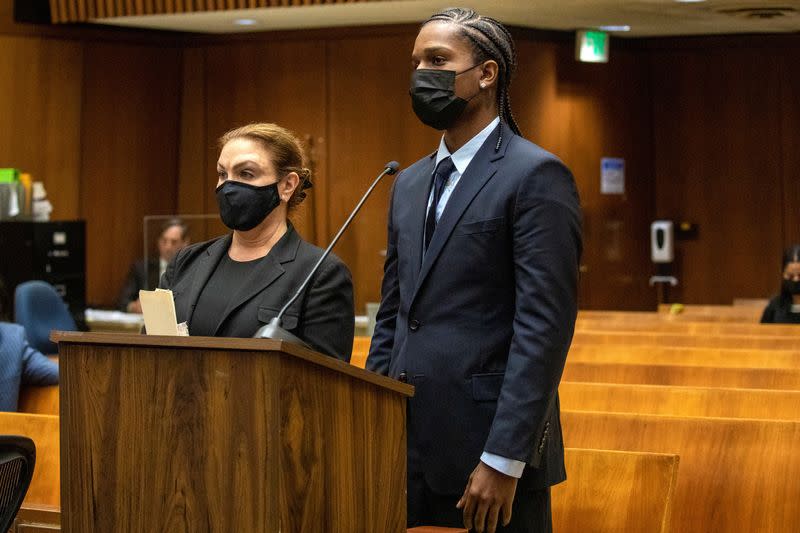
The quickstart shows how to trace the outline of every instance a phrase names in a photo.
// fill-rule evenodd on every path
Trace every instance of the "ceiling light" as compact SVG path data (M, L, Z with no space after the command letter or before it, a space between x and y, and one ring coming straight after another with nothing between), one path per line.
M675 0L676 2L681 3L697 3L704 2L707 0Z
M603 31L610 32L627 32L631 31L631 26L627 25L605 25L603 26L599 26L598 29Z
M257 24L257 20L249 18L241 18L239 19L235 19L233 22L234 25L245 26L251 26Z

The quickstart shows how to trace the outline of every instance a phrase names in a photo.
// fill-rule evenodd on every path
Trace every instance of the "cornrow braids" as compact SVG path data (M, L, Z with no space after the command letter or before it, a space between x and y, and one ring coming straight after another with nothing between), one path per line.
M509 89L517 64L516 50L513 39L509 31L498 21L490 17L479 15L474 10L465 8L449 8L436 13L424 22L422 26L435 21L448 22L458 25L462 34L472 45L477 61L494 60L498 65L499 69L497 97L497 108L502 121L506 123L515 134L522 135L512 112Z

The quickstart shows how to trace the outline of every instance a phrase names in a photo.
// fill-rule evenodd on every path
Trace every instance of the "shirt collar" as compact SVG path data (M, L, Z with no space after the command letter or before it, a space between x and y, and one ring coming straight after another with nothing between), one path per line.
M454 165L459 174L463 174L469 164L485 141L500 122L500 118L496 117L493 121L466 143L452 154L449 152L442 135L436 158L436 166L442 160L449 156L451 157Z

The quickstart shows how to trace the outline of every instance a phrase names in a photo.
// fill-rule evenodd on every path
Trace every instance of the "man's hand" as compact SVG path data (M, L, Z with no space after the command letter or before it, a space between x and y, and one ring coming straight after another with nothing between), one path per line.
M502 513L502 523L504 527L510 523L512 512L512 505L518 482L517 478L504 474L480 462L470 476L464 493L456 507L463 510L464 524L465 528L481 533L495 533L499 518Z
M127 306L127 312L132 313L136 313L140 314L142 313L142 309L141 304L139 299L137 299L137 300L129 302Z

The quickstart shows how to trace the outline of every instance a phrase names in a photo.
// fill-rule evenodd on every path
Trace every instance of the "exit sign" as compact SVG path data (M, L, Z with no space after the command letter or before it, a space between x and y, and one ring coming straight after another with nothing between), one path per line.
M576 59L582 62L601 63L608 63L610 39L608 33L594 30L579 30L576 35Z

